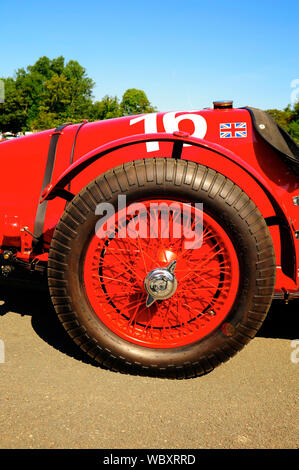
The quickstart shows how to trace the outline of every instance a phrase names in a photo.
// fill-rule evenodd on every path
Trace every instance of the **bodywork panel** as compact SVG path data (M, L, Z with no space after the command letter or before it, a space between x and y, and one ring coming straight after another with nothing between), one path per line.
M36 216L40 206L41 194L51 200L46 201L43 225L42 243L38 245L40 254L47 251L54 229L66 206L65 198L55 197L55 188L63 187L75 195L93 179L108 170L124 163L143 158L173 157L200 163L221 173L239 185L256 204L268 224L274 243L278 268L277 289L298 290L297 277L297 263L299 251L296 233L299 229L298 206L294 206L294 197L299 196L298 176L277 151L272 148L254 128L250 112L246 109L205 110L199 111L185 111L132 116L91 123L68 125L59 130L51 130L0 143L0 157L3 170L0 175L0 212L1 222L0 237L2 248L13 246L21 250L23 227L33 234L36 228ZM48 186L45 192L45 172L49 162L49 146L55 135L57 141ZM33 251L29 241L28 253Z

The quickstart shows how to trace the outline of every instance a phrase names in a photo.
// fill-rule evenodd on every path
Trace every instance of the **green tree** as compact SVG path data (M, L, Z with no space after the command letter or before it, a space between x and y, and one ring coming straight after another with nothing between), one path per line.
M10 131L15 133L17 132L26 129L26 124L28 108L28 104L25 92L19 87L17 87L16 82L13 78L4 78L5 96L5 102L0 105L0 130L5 131L3 132Z
M292 115L292 120L297 121L299 120L299 99L294 105Z
M14 78L4 78L5 88L5 102L0 105L0 129L4 131L9 130L15 132L23 130L41 129L48 128L49 122L60 123L66 120L78 121L83 119L87 110L92 104L92 91L94 83L86 74L85 69L76 61L70 61L65 65L64 58L61 56L52 60L46 57L42 57L33 65L18 69Z
M41 109L39 113L36 118L32 119L31 124L31 128L34 129L42 130L55 128L61 124L62 120L58 118L56 114Z
M123 116L136 114L156 112L156 108L152 106L143 90L129 89L124 93L121 103L117 96L113 96L105 95L100 101L96 101L89 109L89 119L94 120L102 120L120 117Z
M40 107L40 111L47 111L50 113L54 113L59 115L63 115L69 107L72 101L71 91L69 82L65 75L55 75L44 83L43 99L43 103Z
M299 143L299 100L294 104L293 108L289 105L283 110L272 109L266 110L273 118L277 123L279 125L285 129L293 138L297 142Z
M66 110L66 114L71 118L75 120L84 119L84 115L92 103L92 91L95 84L92 79L87 76L86 71L77 61L71 60L66 65L63 72L64 77L66 77L68 84L68 90L70 98L70 102Z
M156 112L156 108L151 105L144 91L132 88L127 90L124 94L121 101L115 96L106 95L99 101L93 102L92 95L94 84L93 80L87 76L86 70L76 60L71 60L65 64L65 60L63 56L51 59L43 55L34 64L17 70L14 77L4 78L5 92L5 102L0 105L0 131L9 131L16 132L28 130L41 130L55 127L64 122L78 122L84 119L95 120L101 120L115 118L125 115Z
M144 113L149 113L156 112L156 108L152 106L147 97L144 91L133 88L126 90L122 98L122 101L120 106L122 111L122 115L132 115Z
M271 109L267 110L267 113L271 115L271 116L276 122L278 124L282 127L286 129L287 129L292 118L292 113L289 105L288 107L283 110Z
M290 134L298 144L299 142L299 120L294 120L290 123L289 128L289 132Z
M122 116L122 112L118 98L115 96L113 97L105 94L101 101L96 101L93 105L90 114L90 118L93 120L103 120L112 118L116 118Z

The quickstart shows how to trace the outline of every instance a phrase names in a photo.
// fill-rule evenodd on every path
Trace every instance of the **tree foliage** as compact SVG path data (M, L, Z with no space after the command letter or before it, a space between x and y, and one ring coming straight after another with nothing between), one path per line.
M77 122L87 119L93 121L121 117L121 116L157 112L156 108L151 105L144 91L133 88L126 90L121 100L116 96L105 95L100 101L93 101L92 92L95 84L92 79L88 77L85 68L73 59L66 63L63 56L51 59L45 56L38 59L35 64L17 70L14 77L3 78L5 91L5 100L0 106L0 131L5 132L9 131L15 133L22 131L47 129L56 127L64 122ZM267 110L277 123L287 131L299 143L299 101L292 108L289 104L284 110L272 109Z
M62 56L52 59L44 56L38 59L34 65L29 65L26 69L22 68L17 70L14 77L3 78L5 90L5 101L0 106L0 131L5 132L10 131L14 133L22 131L35 130L41 130L55 127L64 122L78 122L84 119L95 120L100 120L119 117L125 115L153 112L155 108L151 105L144 91L135 89L130 89L125 92L121 101L115 96L105 95L102 100L93 102L92 92L95 84L92 79L87 76L86 71L77 61L71 60L67 64Z
M283 110L272 109L266 110L272 117L276 122L279 125L287 131L293 138L293 139L299 143L299 100L294 104L293 108L289 105Z
M142 113L151 113L157 111L150 103L144 91L133 88L127 90L124 94L120 106L122 110L123 115L134 115Z
M90 116L89 114L91 120L102 120L106 119L115 118L122 116L119 100L116 96L113 97L105 94L101 101L96 101L93 105L90 110Z

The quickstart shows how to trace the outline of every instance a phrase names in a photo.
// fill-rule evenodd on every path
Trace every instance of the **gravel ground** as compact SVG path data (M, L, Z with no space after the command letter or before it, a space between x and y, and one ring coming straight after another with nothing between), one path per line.
M0 339L5 343L5 362L0 364L0 449L183 449L299 449L298 391L299 387L299 355L291 345L291 341L299 337L298 321L299 301L286 305L278 301L274 302L267 319L259 333L238 355L209 374L201 378L179 381L126 375L112 372L99 367L81 353L68 337L56 318L46 291L32 286L28 289L1 285L0 290Z

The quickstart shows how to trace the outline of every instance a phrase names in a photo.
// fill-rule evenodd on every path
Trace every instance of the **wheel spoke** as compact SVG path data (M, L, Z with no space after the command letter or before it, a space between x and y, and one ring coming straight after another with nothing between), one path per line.
M151 234L148 226L148 238L142 238L138 232L135 238L118 238L116 229L115 236L107 241L94 238L90 244L87 252L84 271L86 289L89 300L100 319L114 332L128 341L147 347L162 348L170 348L196 341L209 333L224 319L233 303L238 285L239 273L237 257L231 240L222 228L211 216L203 214L202 245L197 249L186 249L183 231L183 219L170 210L169 227L162 220L161 211L157 217L158 223ZM177 284L171 293L161 298L154 297L154 302L146 306L147 293L144 280L149 279L149 273L164 272L173 264ZM190 226L192 233L196 227L197 220L193 213ZM151 201L145 201L149 223ZM180 229L182 236L175 239L175 229ZM158 201L172 203L176 201ZM127 223L133 218L127 218ZM159 238L150 238L155 235Z

